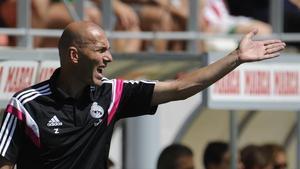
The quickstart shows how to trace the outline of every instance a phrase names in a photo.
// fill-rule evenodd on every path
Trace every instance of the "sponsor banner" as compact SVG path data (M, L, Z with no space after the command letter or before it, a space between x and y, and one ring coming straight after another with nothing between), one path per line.
M42 81L47 80L51 76L55 69L59 67L60 66L59 61L44 61L40 62L36 61L4 61L0 62L0 98L3 102L7 102L12 96L15 93L25 88Z
M8 100L14 93L32 85L35 83L36 75L37 74L38 62L36 61L2 61L4 62L0 62L0 100Z
M300 101L300 87L299 83L300 75L300 64L259 64L243 65L232 72L211 86L210 91L210 99L217 101L246 101L253 100L261 102L270 102L274 101L281 100L285 102L295 102Z
M250 109L257 110L255 109L274 110L300 110L300 55L285 55L278 58L273 59L260 62L247 63L240 66L218 81L209 87L207 95L207 103L208 107L218 109ZM206 62L211 63L219 58L216 54L211 54Z
M40 64L40 68L37 78L37 83L40 82L44 81L50 78L50 77L53 73L60 65L59 61L42 61Z

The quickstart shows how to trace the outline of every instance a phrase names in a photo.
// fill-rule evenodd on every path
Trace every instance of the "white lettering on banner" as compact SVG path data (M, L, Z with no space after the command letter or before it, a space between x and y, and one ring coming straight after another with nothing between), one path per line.
M2 83L3 70L3 66L1 66L0 69L0 87Z
M0 68L3 67L2 72L2 76L0 86L0 101L4 101L9 99L14 93L32 85L35 83L37 68L37 67L39 63L36 61L1 61L0 64Z
M298 95L299 93L299 73L295 71L278 71L274 73L275 79L274 85L275 83L274 93L277 95L283 95L281 96L288 95Z
M210 98L214 100L231 101L241 101L245 102L250 101L260 101L264 102L279 101L283 100L288 101L292 101L294 102L300 100L300 67L297 63L297 65L291 65L287 67L284 67L280 65L272 65L267 67L259 65L252 66L246 65L234 71L239 71L239 76L237 73L225 77L213 85L209 90L210 94ZM236 87L237 91L233 89L234 84L239 84ZM234 82L238 79L239 82ZM233 91L237 93L232 94Z
M245 94L254 95L270 95L271 91L271 85L270 72L268 71L245 71Z
M36 61L1 61L0 64L0 101L3 100L7 100L15 93L25 88L44 80L48 79L56 68L59 67L59 61L44 61L40 62ZM40 64L40 70L38 73L38 67Z
M265 109L266 110L300 110L300 55L288 54L284 54L284 56L256 63L246 63L239 66L236 70L240 72L239 79L239 92L235 94L231 94L228 92L218 92L220 87L216 83L209 87L205 96L207 96L207 104L209 108L218 109L223 109L236 110L240 109L244 110L248 109L253 110ZM207 57L208 64L212 63L219 59L219 53L212 53ZM227 80L226 84L223 80L223 86L230 83L229 77L224 76Z
M236 70L230 73L223 78L219 80L219 81L215 83L213 90L214 93L219 94L230 94L230 95L234 94L238 95L240 92L240 71Z
M33 77L34 71L34 67L10 67L8 71L8 75L6 79L6 83L5 85L4 92L7 93L16 92L25 88L31 85L31 82Z
M61 66L59 61L46 61L48 60L40 62L40 71L38 72L37 83L44 81L49 79L55 70L56 69Z
M56 68L57 67L45 67L41 69L41 71L39 75L38 82L39 82L49 79L51 75L52 75Z

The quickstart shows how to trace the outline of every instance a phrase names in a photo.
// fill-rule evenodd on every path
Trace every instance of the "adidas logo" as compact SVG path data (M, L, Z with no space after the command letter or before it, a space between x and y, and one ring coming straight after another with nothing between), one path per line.
M54 115L49 121L47 124L47 126L51 127L52 126L62 126L63 125L61 121L60 122L56 115Z

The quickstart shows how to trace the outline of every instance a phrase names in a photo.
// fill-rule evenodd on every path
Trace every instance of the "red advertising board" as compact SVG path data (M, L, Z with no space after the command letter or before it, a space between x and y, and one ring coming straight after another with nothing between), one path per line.
M0 99L9 99L14 93L27 87L34 84L35 82L38 65L38 62L34 61L3 61L5 62L0 62L0 78L1 76L0 85Z
M300 77L300 65L295 64L288 66L284 66L284 64L277 63L275 64L271 64L265 65L261 64L257 65L254 64L250 65L243 65L224 77L214 84L213 84L209 90L210 92L210 99L221 101L231 100L242 101L254 100L257 101L267 101L278 100L282 99L285 101L294 101L300 100L300 87L299 83Z
M41 61L40 67L40 71L38 73L37 82L39 82L49 79L52 74L55 70L55 69L59 67L59 65L60 65L58 61L43 61L42 63Z

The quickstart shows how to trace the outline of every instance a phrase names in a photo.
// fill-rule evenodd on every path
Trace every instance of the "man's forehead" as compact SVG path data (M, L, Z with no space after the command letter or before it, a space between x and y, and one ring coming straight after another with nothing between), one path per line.
M83 45L90 48L95 49L101 48L106 47L104 48L109 48L109 44L108 41L104 41L103 39L103 41L91 40L92 41L87 41L81 44Z
M93 44L95 46L108 46L109 44L108 40L105 34L102 30L98 29L90 29L89 32L84 41L85 44Z
M98 42L100 43L94 43L92 44L94 48L101 48L106 47L104 48L109 48L109 43L104 43Z
M93 26L91 26L88 28L87 29L89 33L94 35L97 36L105 36L105 32L101 29L99 27Z

